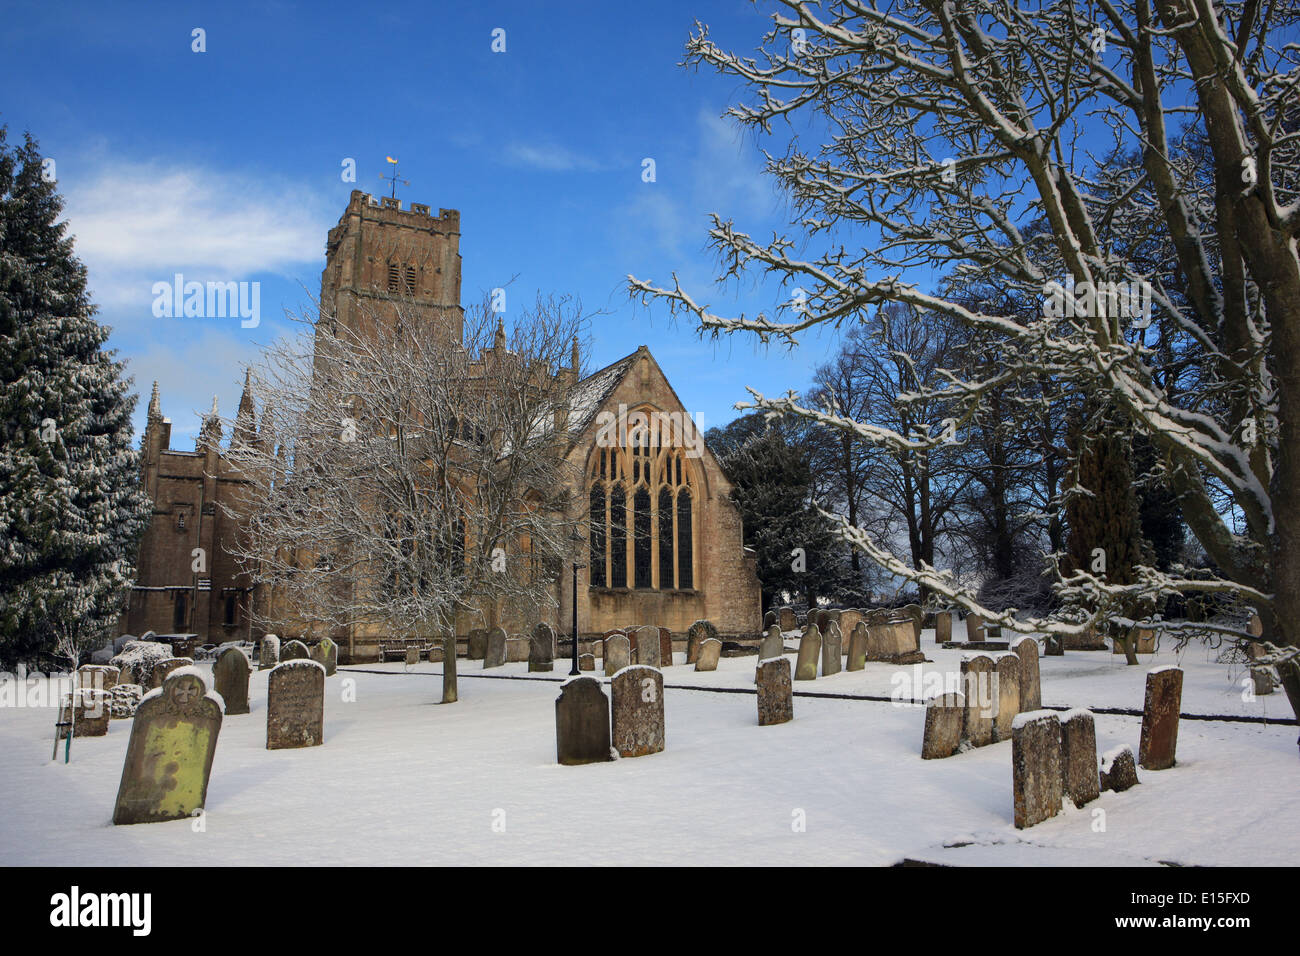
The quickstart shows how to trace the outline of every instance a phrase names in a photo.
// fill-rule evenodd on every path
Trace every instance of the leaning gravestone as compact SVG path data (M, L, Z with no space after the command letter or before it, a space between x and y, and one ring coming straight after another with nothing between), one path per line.
M922 751L922 759L935 759L948 757L956 753L960 747L963 734L965 707L964 695L958 693L948 693L930 698L927 702Z
M846 667L847 671L860 671L865 668L868 646L868 625L863 621L859 621L855 626L850 636Z
M294 660L310 660L310 653L307 647L302 641L296 640L289 640L282 645L279 660L281 663Z
M756 673L758 720L760 726L783 723L791 720L793 716L792 687L789 658L782 657L759 661Z
M1011 652L1003 652L996 657L994 671L996 679L998 709L995 721L995 739L999 741L1011 739L1011 725L1016 715L1022 710L1020 698L1020 675L1021 661L1019 655Z
M576 676L565 680L555 704L557 751L558 763L565 765L575 765L610 760L610 713L609 702L598 679L588 676Z
M941 643L950 642L952 639L952 612L948 611L941 611L936 614L936 642Z
M1039 646L1035 637L1023 636L1013 641L1010 649L1018 655L1020 662L1019 684L1020 688L1020 708L1021 712L1037 710L1042 707L1040 670L1039 665Z
M1107 752L1101 757L1100 772L1100 789L1104 791L1122 792L1139 783L1132 751L1128 745L1122 745Z
M531 644L528 665L529 672L553 672L555 646L555 632L546 622L541 622L535 626L530 637Z
M192 666L194 662L191 658L186 657L162 659L153 665L150 680L150 690L161 687L167 676L174 671L184 667Z
M966 737L974 747L981 747L992 743L994 739L994 714L997 703L993 693L995 667L993 659L985 654L969 654L961 660L961 678L966 707L964 722Z
M604 672L606 676L612 676L631 663L630 644L629 638L621 633L617 633L605 639L603 655Z
M1061 715L1064 719L1061 726L1061 766L1063 791L1078 808L1098 798L1100 792L1094 719L1093 714L1086 710L1073 710Z
M823 640L821 652L821 672L823 676L829 676L840 672L842 664L842 640L838 622L828 619L827 630Z
M277 635L267 634L262 639L259 651L259 670L268 670L279 663L280 653L280 641Z
M1056 815L1062 807L1061 728L1056 712L1039 710L1018 715L1013 723L1012 740L1014 823L1016 828L1027 828Z
M809 624L805 628L800 642L794 680L813 680L817 677L819 657L821 653L822 639L816 624Z
M661 664L661 646L658 628L651 626L644 626L636 629L636 645L637 663L658 668Z
M779 626L773 626L768 628L759 648L759 660L780 657L784 652L784 644Z
M332 676L337 672L338 646L333 640L326 636L310 649L309 658L321 664L325 669L326 677Z
M241 715L250 713L248 695L250 672L248 659L238 647L227 647L218 656L213 666L213 675L214 689L225 705L224 715Z
M707 638L701 643L695 666L696 671L716 671L720 657L722 641L712 638Z
M86 688L76 690L64 696L60 709L58 720L61 725L72 721L73 738L105 736L108 731L111 713L109 692L97 689ZM60 739L66 738L66 730L60 735Z
M204 806L210 773L222 720L221 704L208 692L201 672L189 666L171 673L160 689L150 693L141 701L133 722L113 817L114 825L136 824L188 818L196 810Z
M483 669L499 667L504 665L506 656L506 646L507 636L505 630L498 626L494 626L486 633L483 661Z
M298 659L283 662L271 671L268 678L267 733L267 750L286 749L317 746L323 742L323 720L325 672L323 666L308 659Z
M611 680L612 710L612 744L622 757L634 757L657 753L664 749L665 726L662 672L654 666L635 665L622 669Z
M715 627L710 621L702 619L692 623L687 633L687 654L686 663L691 664L696 662L701 642L707 638L720 639Z
M1139 765L1148 770L1160 770L1175 766L1183 677L1182 668L1170 665L1152 669L1147 674L1145 700L1138 758Z

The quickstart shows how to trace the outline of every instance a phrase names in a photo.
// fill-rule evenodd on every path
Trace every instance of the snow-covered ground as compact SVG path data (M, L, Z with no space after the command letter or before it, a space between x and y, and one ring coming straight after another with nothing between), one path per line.
M107 737L74 740L71 764L50 762L54 711L42 708L0 708L0 861L11 864L714 864L888 864L911 858L956 864L1067 865L1200 864L1293 865L1300 854L1300 835L1283 821L1300 819L1300 770L1294 726L1183 720L1175 769L1140 773L1141 785L1021 832L1012 827L1010 742L931 762L919 759L924 710L886 702L796 697L794 722L759 728L753 695L684 689L690 687L751 689L755 657L722 659L717 673L695 673L680 653L665 673L666 751L652 756L571 768L555 763L554 701L568 668L562 659L552 675L527 675L525 664L509 664L482 676L480 663L461 661L461 702L440 706L440 665L371 665L327 679L324 746L294 751L265 750L266 671L253 673L250 715L228 717L221 731L201 833L188 821L114 828L110 821L131 721L114 721ZM1177 662L1169 650L1129 667L1110 653L1073 652L1041 660L1045 704L1141 708L1144 675L1151 666ZM1185 653L1184 713L1290 715L1281 694L1244 702L1239 679L1199 646ZM873 663L865 671L795 684L801 692L889 696L896 686L913 691L912 669ZM1137 750L1140 719L1098 715L1099 753L1123 743ZM921 673L955 671L961 652L938 649L927 632L922 647L933 660Z

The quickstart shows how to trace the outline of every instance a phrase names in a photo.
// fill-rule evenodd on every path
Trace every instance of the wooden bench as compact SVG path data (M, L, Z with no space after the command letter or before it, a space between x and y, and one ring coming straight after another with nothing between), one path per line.
M417 647L421 658L425 658L433 645L423 639L417 638L393 638L379 640L379 654L381 663L392 659L405 661L407 649L411 647Z

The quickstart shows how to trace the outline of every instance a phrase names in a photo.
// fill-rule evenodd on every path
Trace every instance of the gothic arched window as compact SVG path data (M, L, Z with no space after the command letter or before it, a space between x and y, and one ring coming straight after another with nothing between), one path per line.
M610 558L610 588L627 588L627 553L626 530L627 526L626 497L621 485L615 485L610 494L609 548Z

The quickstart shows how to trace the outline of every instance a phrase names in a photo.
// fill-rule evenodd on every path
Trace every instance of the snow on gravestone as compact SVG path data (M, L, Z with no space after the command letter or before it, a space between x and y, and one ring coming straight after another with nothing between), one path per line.
M118 684L121 673L118 667L107 665L86 664L77 669L77 686L81 688L109 691Z
M1078 808L1098 798L1100 792L1094 716L1089 710L1075 709L1061 715L1061 766L1063 791Z
M965 700L963 694L954 692L931 697L927 702L921 759L936 759L949 757L957 752L960 747L964 728Z
M127 684L119 683L110 691L111 697L109 705L111 719L122 719L133 718L143 695L143 688L136 684Z
M645 665L633 665L618 671L611 680L612 744L622 757L636 757L661 752L664 748L665 724L662 672L657 668Z
M712 638L706 638L701 643L695 666L696 671L717 671L722 645L720 640Z
M1143 717L1138 758L1138 762L1144 769L1159 770L1175 766L1183 677L1182 668L1170 665L1151 669L1147 675Z
M317 746L323 743L323 709L325 673L323 665L309 659L298 659L282 662L270 672L268 680L267 729L267 750L288 749Z
M156 662L171 657L171 646L153 641L133 640L127 642L119 653L110 660L110 664L119 668L121 675L119 682L144 686L148 684L153 667Z
M829 676L840 672L842 665L842 640L838 622L834 620L828 620L826 632L823 641L821 653L821 672L823 676Z
M1102 755L1100 763L1100 790L1107 791L1122 792L1139 783L1132 751L1128 745L1121 745L1110 750Z
M338 645L327 636L321 638L309 651L310 658L325 667L325 677L332 676L337 672Z
M1056 712L1040 710L1018 715L1013 722L1012 738L1014 824L1016 828L1027 828L1058 814L1062 806L1061 741L1061 726Z
M588 676L569 677L561 686L561 692L555 701L557 760L561 765L577 765L610 760L610 711L609 702L598 679Z
M1041 709L1041 684L1039 660L1039 646L1035 637L1023 636L1013 641L1009 648L1018 655L1020 662L1020 709L1023 712Z
M817 678L819 658L821 653L822 639L816 624L810 624L805 627L798 650L794 680L813 680Z
M488 669L503 666L505 662L507 634L501 626L495 626L486 631L483 661L483 669Z
M555 648L555 632L546 622L540 622L535 626L530 637L530 652L528 662L528 672L553 672Z
M171 672L161 688L152 691L141 700L133 721L112 821L118 825L146 823L186 818L204 805L213 759L222 722L223 703L217 695L208 691L202 671L190 666Z
M637 663L650 666L657 667L661 666L661 645L658 628L651 626L644 626L637 629L635 638Z
M768 628L766 633L760 645L759 654L759 660L780 657L784 652L784 645L780 628L776 625Z
M1018 654L1010 652L1003 652L995 655L995 679L997 691L997 714L995 722L995 739L1000 742L1011 738L1011 724L1015 717L1022 709L1020 701L1020 683L1021 661Z
M174 657L157 661L153 666L151 673L149 686L151 690L161 687L167 676L174 671L184 667L192 666L195 662L189 657Z
M615 633L605 639L603 653L604 672L606 676L612 676L620 670L628 666L631 662L630 641L628 637L621 633Z
M702 641L709 638L718 639L719 635L715 627L710 621L702 619L691 623L687 633L687 639L686 664L696 663Z
M289 640L282 645L279 660L280 663L296 660L310 660L310 653L306 645L302 642L298 640Z
M263 635L260 646L258 658L259 670L268 670L279 663L280 653L280 641L277 635L271 634Z
M249 714L248 692L250 673L249 663L243 652L238 647L227 647L218 656L213 666L213 681L216 692L224 700L226 716Z
M789 658L782 657L759 661L756 672L758 720L760 726L779 724L792 720L793 711L792 687Z
M868 648L868 625L863 621L859 621L854 627L850 635L846 667L847 671L864 671Z
M976 653L964 655L961 664L962 685L966 706L964 719L965 735L973 746L980 747L993 743L994 737L994 726L995 702L993 693L994 661L989 655Z

